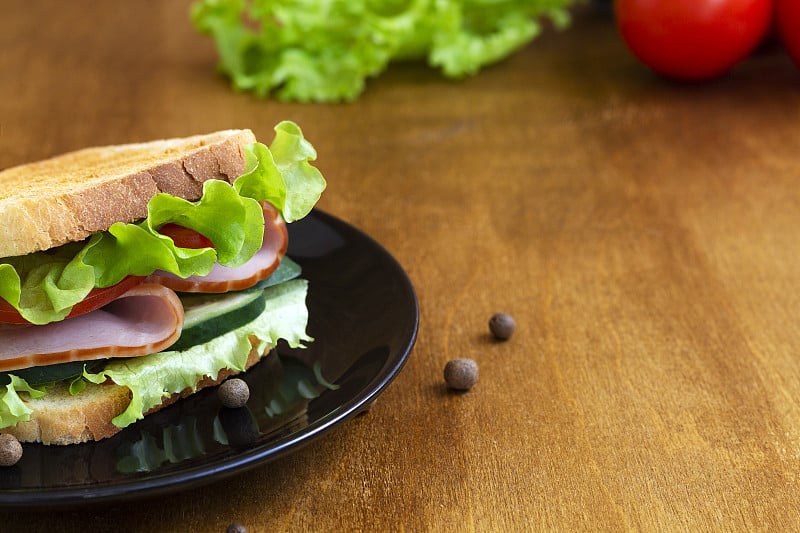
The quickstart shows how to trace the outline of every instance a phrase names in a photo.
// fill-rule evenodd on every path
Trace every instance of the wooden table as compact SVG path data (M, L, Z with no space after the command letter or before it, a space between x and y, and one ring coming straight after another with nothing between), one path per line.
M422 317L417 344L406 366L368 414L352 419L300 451L235 477L165 499L58 513L7 513L0 517L0 530L57 531L102 530L125 523L144 531L220 531L236 520L252 531L434 531L792 529L800 524L800 94L800 74L777 47L769 47L725 78L698 86L664 82L637 64L618 38L608 11L584 9L565 33L548 31L524 51L464 82L449 82L422 64L398 64L372 82L356 103L339 105L285 104L233 92L215 72L214 46L187 23L187 2L109 3L88 1L3 3L0 28L0 168L85 146L176 136L232 127L249 127L266 140L278 120L295 119L319 151L318 165L330 184L319 207L373 235L404 265L418 292ZM473 357L480 365L480 382L466 395L447 392L441 373L446 360ZM513 313L519 327L510 342L490 341L487 320L498 309Z

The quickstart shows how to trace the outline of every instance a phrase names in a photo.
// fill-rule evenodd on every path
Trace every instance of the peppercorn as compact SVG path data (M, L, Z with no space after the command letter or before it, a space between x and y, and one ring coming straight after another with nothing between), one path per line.
M23 447L15 436L5 433L7 434L0 434L0 466L12 466L18 462L21 458L23 453Z
M238 408L242 407L247 403L250 394L248 385L244 380L237 378L233 378L227 380L221 384L218 391L219 399L224 407L233 408Z
M245 527L240 523L236 522L234 522L227 526L226 531L226 533L246 533L247 531Z
M512 336L515 330L516 326L515 320L513 318L509 313L497 313L492 316L489 322L489 328L494 337L499 340L507 340Z
M467 358L458 358L448 361L444 369L444 378L447 384L451 389L458 390L468 390L478 381L478 365L474 360Z

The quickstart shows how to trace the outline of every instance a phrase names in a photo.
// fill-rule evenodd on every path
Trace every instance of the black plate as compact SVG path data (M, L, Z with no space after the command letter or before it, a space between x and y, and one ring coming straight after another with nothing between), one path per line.
M244 375L252 391L247 407L234 410L222 408L213 389L204 390L140 421L108 439L95 443L66 446L25 445L23 459L14 467L0 468L0 506L48 508L149 497L191 488L233 475L293 451L358 413L372 402L404 366L416 338L419 314L415 292L407 275L391 255L370 237L336 218L315 209L308 217L289 226L290 240L289 255L303 267L303 277L309 280L308 306L310 315L308 332L316 340L305 349L295 351L283 345Z

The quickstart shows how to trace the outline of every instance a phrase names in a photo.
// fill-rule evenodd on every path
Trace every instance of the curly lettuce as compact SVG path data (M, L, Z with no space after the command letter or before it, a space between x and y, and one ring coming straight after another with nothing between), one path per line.
M21 399L18 393L20 392L27 393L28 397L33 399L42 398L45 394L45 390L41 387L32 387L23 379L11 374L10 381L4 388L0 389L0 428L12 426L19 422L29 420L30 416L33 411L26 402Z
M270 147L257 143L246 147L246 172L231 185L221 180L210 180L204 183L202 197L194 203L163 193L153 196L148 205L148 217L136 223L118 223L80 243L72 243L52 250L0 260L0 296L32 324L43 324L64 319L76 304L83 300L92 289L112 286L129 275L146 276L157 270L164 270L182 277L208 274L216 262L229 266L239 265L249 260L262 244L264 228L263 212L259 201L272 202L287 222L302 218L312 209L326 185L321 173L308 162L316 158L316 153L296 124L284 120L275 127L275 137ZM170 238L159 234L157 229L170 222L196 230L209 238L215 247L194 249L177 247ZM230 223L220 225L222 218Z
M547 16L557 28L564 28L570 20L567 8L579 0L200 0L192 5L191 16L197 30L212 37L218 50L220 71L230 77L235 89L252 91L263 97L273 94L280 100L329 102L353 100L363 92L365 80L380 74L392 60L423 59L450 78L459 78L476 73L480 69L509 55L535 38L541 31L540 19Z

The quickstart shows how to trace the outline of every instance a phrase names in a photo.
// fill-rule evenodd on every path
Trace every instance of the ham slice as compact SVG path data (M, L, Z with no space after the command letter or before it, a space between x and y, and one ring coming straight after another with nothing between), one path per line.
M221 293L246 289L252 286L269 276L278 266L288 247L288 231L285 223L280 215L274 207L268 205L269 209L265 208L265 229L262 246L248 262L238 267L226 267L217 263L209 274L205 276L193 276L184 279L166 271L157 271L148 277L148 281L166 286L176 291L185 292ZM273 215L271 220L266 216L271 213Z
M151 354L166 349L176 341L180 335L184 319L184 311L179 298L173 291L161 285L145 283L134 287L106 306L91 312L62 321L43 325L3 325L1 330L3 348L0 354L0 371L8 371L35 366L41 366L74 361L92 360L114 357L131 357Z

